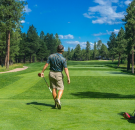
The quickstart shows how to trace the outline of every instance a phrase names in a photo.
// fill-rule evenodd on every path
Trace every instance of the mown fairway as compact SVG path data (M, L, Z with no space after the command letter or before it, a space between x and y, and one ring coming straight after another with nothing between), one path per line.
M61 100L62 104L62 110L53 109L54 103L52 96L43 78L39 78L37 75L42 69L45 63L35 63L24 65L30 67L26 70L12 73L0 74L0 111L1 115L0 122L0 130L127 130L134 129L135 120L125 120L122 115L123 111L124 112L132 113L135 108L135 76L123 72L122 70L109 67L113 62L105 61L73 62L69 61L68 64L71 79L71 83L69 86L66 81L66 75L64 79L65 85L65 90L63 96ZM50 70L45 70L45 78L49 84L48 74Z

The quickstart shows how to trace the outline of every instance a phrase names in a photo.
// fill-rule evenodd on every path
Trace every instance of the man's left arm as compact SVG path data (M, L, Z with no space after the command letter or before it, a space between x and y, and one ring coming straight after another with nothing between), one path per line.
M48 66L49 64L47 62L43 68L42 72L41 73L41 77L44 77L44 72Z

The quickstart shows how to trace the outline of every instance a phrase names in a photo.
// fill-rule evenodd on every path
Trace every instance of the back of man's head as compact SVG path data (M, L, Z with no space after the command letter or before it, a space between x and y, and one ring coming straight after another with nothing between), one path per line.
M62 45L58 45L57 50L57 52L63 52L64 50L64 46Z

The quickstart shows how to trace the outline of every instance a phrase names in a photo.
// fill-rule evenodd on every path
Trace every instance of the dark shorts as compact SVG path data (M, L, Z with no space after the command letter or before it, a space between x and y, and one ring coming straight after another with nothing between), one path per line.
M49 73L50 87L51 88L53 89L54 88L58 90L64 90L63 76L62 72L56 72L50 71Z

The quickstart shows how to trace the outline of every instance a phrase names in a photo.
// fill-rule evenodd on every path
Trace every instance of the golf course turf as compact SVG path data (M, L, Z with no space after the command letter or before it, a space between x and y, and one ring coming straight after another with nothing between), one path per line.
M0 130L129 130L134 129L135 120L125 120L122 115L124 111L132 114L135 108L135 76L129 73L124 72L121 68L109 67L115 65L115 61L113 64L111 61L68 61L68 66L71 80L71 84L67 84L67 79L65 73L63 72L64 76L64 80L65 88L63 96L61 100L62 106L62 110L54 109L54 102L51 94L43 78L38 77L38 73L40 73L45 63L37 63L25 64L25 66L28 66L28 69L18 72L0 74L0 111L1 115L0 122ZM44 72L46 79L49 85L48 72L49 74L49 68Z

